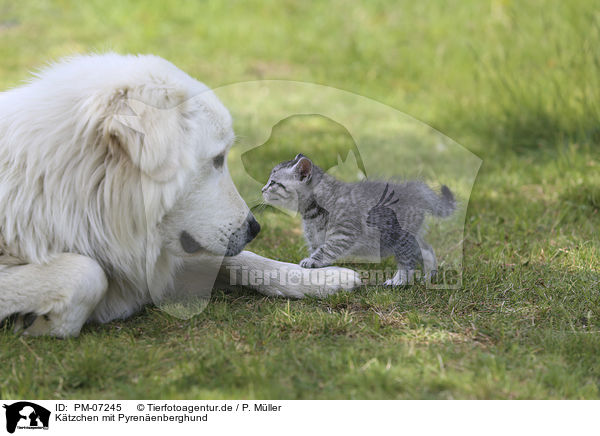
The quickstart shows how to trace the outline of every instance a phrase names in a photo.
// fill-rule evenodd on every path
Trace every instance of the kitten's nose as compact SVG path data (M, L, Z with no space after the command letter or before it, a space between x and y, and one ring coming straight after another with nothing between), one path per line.
M261 190L262 194L263 193L267 190L268 185L265 185Z

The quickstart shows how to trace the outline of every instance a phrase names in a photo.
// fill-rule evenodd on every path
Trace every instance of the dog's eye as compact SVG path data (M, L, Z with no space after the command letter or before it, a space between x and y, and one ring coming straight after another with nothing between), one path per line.
M219 155L213 159L213 163L214 167L218 169L222 167L224 163L224 154L220 154L222 155Z

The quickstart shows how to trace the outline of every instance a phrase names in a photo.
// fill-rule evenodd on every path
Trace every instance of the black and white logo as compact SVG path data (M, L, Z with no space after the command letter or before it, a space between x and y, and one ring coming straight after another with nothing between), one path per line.
M49 422L51 412L43 407L31 402L20 401L9 405L4 405L6 417L6 429L10 434L14 433L16 429L43 429L48 430Z

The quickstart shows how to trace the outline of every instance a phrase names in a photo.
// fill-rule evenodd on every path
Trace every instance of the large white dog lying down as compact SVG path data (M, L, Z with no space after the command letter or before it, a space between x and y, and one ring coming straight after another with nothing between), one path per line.
M226 155L234 139L230 114L211 91L167 61L154 56L127 56L108 54L69 58L40 72L29 84L0 94L0 319L17 314L17 327L29 334L77 335L85 321L105 322L128 316L162 295L173 292L173 277L177 268L192 264L196 268L223 260L219 278L226 286L232 271L288 269L300 270L299 266L267 259L241 249L258 234L260 227L236 190L227 170ZM328 294L343 288L350 289L359 284L353 271L334 268L328 270L350 275L352 280L313 284L298 281L281 285L277 280L251 287L266 295L293 297Z

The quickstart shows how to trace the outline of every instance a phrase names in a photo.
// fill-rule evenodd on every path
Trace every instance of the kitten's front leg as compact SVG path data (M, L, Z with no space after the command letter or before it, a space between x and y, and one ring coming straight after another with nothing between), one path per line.
M345 250L340 247L325 243L319 247L308 257L300 261L299 265L304 268L318 268L330 265L340 258L344 255Z
M335 233L328 235L325 243L321 245L308 257L300 261L299 265L304 268L318 268L330 265L342 258L348 253L354 242L354 234L352 229L344 227L340 227Z

